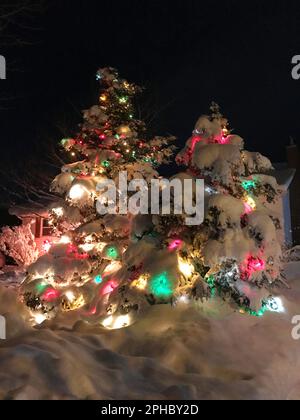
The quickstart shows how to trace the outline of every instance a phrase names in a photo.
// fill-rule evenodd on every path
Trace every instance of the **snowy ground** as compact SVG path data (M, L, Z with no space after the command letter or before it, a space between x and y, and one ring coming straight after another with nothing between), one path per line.
M152 308L146 317L130 328L114 331L91 328L80 321L69 327L58 325L34 330L22 321L22 306L16 303L15 287L7 288L0 284L0 314L6 315L8 339L0 342L0 399L216 399L300 399L300 342L291 338L291 318L300 312L300 263L290 263L287 270L292 290L282 290L282 299L287 312L280 314L268 313L261 319L228 312L227 306L218 307L216 302L207 304L204 309L198 306L191 307L183 304L179 307L159 306Z

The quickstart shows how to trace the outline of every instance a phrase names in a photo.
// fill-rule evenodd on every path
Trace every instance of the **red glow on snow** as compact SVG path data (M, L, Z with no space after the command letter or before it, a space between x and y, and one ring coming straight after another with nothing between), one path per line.
M77 246L76 246L73 244L69 244L67 250L67 255L68 255L77 259L82 260L80 259L85 259L89 258L89 255L86 253L79 253L78 250Z
M201 142L201 137L199 136L193 136L192 140L191 149L191 154L193 154L195 146L200 140Z
M95 315L97 311L97 307L95 305L88 313L88 315Z
M111 293L117 286L118 285L116 281L112 280L110 280L105 284L101 290L101 294L104 295Z
M249 279L253 273L259 271L263 271L265 268L265 262L260 258L256 258L252 256L249 256L243 265L244 267L242 271L243 271L243 273L242 277L246 279Z
M227 142L227 137L226 139L223 135L220 139L219 143L222 144L226 144Z
M182 240L178 239L173 240L169 245L168 248L170 250L178 249L177 248L182 244Z
M47 289L45 293L41 296L42 300L44 300L48 302L51 302L57 299L59 296L60 295L58 291L54 289L50 288L51 289Z
M244 202L244 204L245 214L249 214L253 212L253 209L248 203Z

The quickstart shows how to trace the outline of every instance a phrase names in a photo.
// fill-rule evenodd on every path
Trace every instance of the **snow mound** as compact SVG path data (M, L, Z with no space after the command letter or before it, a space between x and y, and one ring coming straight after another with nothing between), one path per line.
M23 307L18 303L15 291L0 286L0 313L7 318L7 341L0 341L0 399L214 399L300 399L299 373L300 361L299 342L291 339L292 317L299 312L300 294L300 263L293 263L287 270L289 277L294 279L291 290L280 290L285 313L268 313L262 318L254 318L229 311L227 306L220 301L212 300L205 304L186 305L182 303L175 307L160 305L154 306L142 320L131 327L115 331L110 331L84 324L71 317L61 325L61 320L33 329L24 322L25 314Z

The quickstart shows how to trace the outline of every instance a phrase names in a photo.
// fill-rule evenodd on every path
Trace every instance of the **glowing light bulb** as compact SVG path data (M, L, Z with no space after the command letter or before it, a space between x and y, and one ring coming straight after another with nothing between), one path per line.
M168 248L169 250L173 250L179 248L182 243L182 240L178 239L173 240L169 245Z
M101 163L103 167L108 168L110 166L110 162L106 160L103 160L105 161L101 161L103 162Z
M124 96L123 96L119 98L119 103L124 104L128 101L128 97Z
M225 136L227 136L229 132L227 128L223 128L222 130L222 134Z
M190 262L186 261L181 258L179 258L178 261L178 265L179 269L183 275L187 278L190 278L192 275L194 271L194 266Z
M34 323L37 325L39 325L43 323L47 318L46 315L42 314L32 314Z
M149 279L149 275L145 274L142 274L138 279L134 280L131 284L131 286L136 288L140 290L144 290L147 286L148 281Z
M253 257L254 256L249 256L242 266L241 267L242 275L247 279L249 279L253 273L259 271L263 271L265 268L265 263L262 259Z
M55 301L60 295L58 291L54 289L50 288L41 296L42 300L49 302Z
M246 180L242 182L242 186L244 190L249 191L252 189L254 189L256 186L256 182L253 180Z
M68 244L72 241L71 240L67 235L63 235L63 237L62 235L59 241L59 243L64 244Z
M130 325L131 323L131 318L129 314L125 314L127 315L122 315L115 317L111 315L106 318L101 322L102 326L108 329L118 329L126 327Z
M52 245L52 244L49 240L45 240L43 243L43 251L46 253L48 253Z
M106 276L111 274L119 270L122 266L121 262L119 261L112 261L105 269L103 274Z
M110 280L105 284L101 290L101 294L104 295L111 293L117 286L118 285L116 281L112 280Z
M65 295L70 302L73 302L75 300L75 296L73 292L71 291L67 291L65 294Z
M284 313L285 311L282 301L279 297L274 297L276 298L271 298L267 301L266 306L269 311L273 312Z
M101 275L100 274L96 276L95 276L94 280L95 284L101 284L103 280Z
M256 205L255 201L252 197L248 196L244 199L244 203L245 213L248 214L252 212L256 209Z
M167 272L163 272L163 273L158 274L153 277L150 282L150 287L153 294L159 297L169 297L171 296L173 292L172 288L172 284L168 277Z
M120 135L124 134L125 135L129 133L130 131L130 127L126 125L121 125L123 126L120 126L118 130L119 134L122 134Z
M118 254L119 256L117 249L114 247L108 247L106 251L106 256L110 258L114 259L118 258Z
M57 217L62 217L64 213L64 209L61 207L56 207L58 208L53 208L52 211Z
M111 316L108 317L102 321L102 325L106 328L109 328L111 326L113 321L113 317Z
M69 192L69 195L70 199L74 200L79 199L84 195L85 191L84 187L78 184L76 184L72 186Z
M93 250L93 249L95 246L95 244L90 243L86 243L81 245L78 247L84 251L84 252L88 252L92 250Z
M185 295L180 296L177 300L177 301L181 303L188 304L189 302L189 298Z
M127 315L121 315L117 317L113 323L112 328L113 329L118 329L126 327L130 325L130 318L129 314L125 314Z
M42 281L42 282L36 285L36 290L40 293L41 293L46 289L47 285L47 283L46 283Z
M106 102L107 100L107 95L103 94L101 94L99 99L101 100L99 101Z
M84 306L86 302L82 294L77 293L77 295L71 290L69 290L64 293L64 297L61 302L62 308L65 312L67 312L75 310L80 308Z

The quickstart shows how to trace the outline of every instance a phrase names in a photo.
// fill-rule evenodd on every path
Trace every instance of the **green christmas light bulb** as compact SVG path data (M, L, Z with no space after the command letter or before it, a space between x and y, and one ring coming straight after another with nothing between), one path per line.
M119 98L119 102L122 104L124 104L128 101L128 97L124 96L123 96Z
M211 296L214 297L215 297L216 293L215 280L213 276L212 275L208 277L206 281L209 287L211 292Z
M255 188L256 186L256 182L253 180L246 180L242 182L242 186L246 191L250 191L250 190Z
M107 257L114 259L118 258L118 252L116 248L114 247L109 247L106 252Z
M101 161L103 162L101 163L103 167L108 168L110 166L110 162L106 160L103 160L105 161Z
M167 272L164 272L157 275L152 278L150 284L150 288L152 292L155 296L162 297L168 297L172 295L173 291L171 282L168 277Z
M46 289L48 285L46 283L42 282L36 285L36 290L40 293L41 293Z

